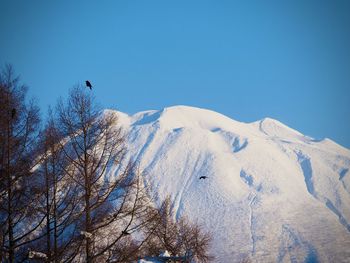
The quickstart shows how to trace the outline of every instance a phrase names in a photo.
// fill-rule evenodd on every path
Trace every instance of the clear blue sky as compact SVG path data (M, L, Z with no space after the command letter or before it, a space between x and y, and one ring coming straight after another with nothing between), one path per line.
M53 105L59 96L65 96L71 86L89 79L95 87L94 92L102 107L114 108L128 113L180 104L208 108L222 113L236 120L248 122L267 117L275 118L307 135L318 138L328 137L350 149L350 1L313 1L309 0L291 1L208 1L204 0L148 1L34 1L0 0L0 64L11 63L30 89L30 95L36 97L44 112L49 104Z

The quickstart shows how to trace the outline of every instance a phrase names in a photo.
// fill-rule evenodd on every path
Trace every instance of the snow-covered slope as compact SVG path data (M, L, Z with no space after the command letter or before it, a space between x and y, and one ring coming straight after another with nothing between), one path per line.
M267 118L253 123L241 123L213 111L185 106L176 106L157 111L144 111L131 116L118 112L119 119L127 134L130 157L138 160L145 171L145 183L151 185L159 201L171 194L175 216L187 215L191 220L198 222L213 233L212 253L216 256L215 262L239 262L241 258L249 257L254 262L350 262L350 151L328 139L317 141L298 132L275 120ZM200 181L199 176L209 177Z

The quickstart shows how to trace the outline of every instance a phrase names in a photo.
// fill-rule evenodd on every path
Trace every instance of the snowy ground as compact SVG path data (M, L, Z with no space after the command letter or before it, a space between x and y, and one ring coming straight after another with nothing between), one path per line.
M350 262L350 151L328 139L318 141L305 136L275 120L267 118L253 123L240 123L213 111L183 106L176 106L157 111L144 111L131 116L121 113L117 113L127 134L130 157L138 160L145 171L145 183L151 186L160 203L168 194L172 197L176 218L185 215L212 232L214 239L212 251L216 257L215 262L236 262L248 256L254 262ZM201 175L209 178L200 180Z

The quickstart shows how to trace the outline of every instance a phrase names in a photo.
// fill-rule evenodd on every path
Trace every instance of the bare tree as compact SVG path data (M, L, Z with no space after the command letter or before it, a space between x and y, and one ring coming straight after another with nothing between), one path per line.
M143 215L147 215L146 196L140 179L134 165L130 163L123 165L124 156L126 149L121 129L117 125L117 115L112 112L101 112L96 106L90 92L83 87L79 86L72 89L66 104L61 101L58 105L59 123L62 135L65 139L62 143L62 151L64 156L69 164L64 172L70 177L77 187L76 194L79 201L79 207L81 215L78 225L81 236L80 244L81 248L78 256L87 262L93 262L99 259L116 261L120 255L117 251L127 246L132 247L138 247L134 241L128 242L134 232L146 224Z
M36 211L45 218L42 228L42 239L35 243L28 245L30 250L46 255L48 262L60 262L72 257L76 254L74 243L78 236L76 229L76 220L79 213L76 194L77 187L73 180L64 172L68 165L67 160L64 158L61 140L63 140L55 124L56 121L51 110L45 129L41 134L40 149L41 147L40 158L40 164L36 171L40 175L37 179L36 186L38 196L36 204Z
M0 74L0 183L0 235L1 250L0 261L5 259L9 262L14 262L18 256L16 250L18 253L20 247L28 243L33 238L32 234L40 227L41 221L37 218L30 206L33 202L32 183L34 162L32 156L35 156L40 121L39 116L39 110L34 102L26 103L26 87L20 84L18 77L14 76L11 66L7 66Z
M170 197L167 197L158 210L158 217L155 230L151 230L153 234L146 246L147 246L148 255L156 256L165 250L169 251L173 256L180 255L187 259L189 262L194 259L200 262L210 262L213 258L208 252L211 240L211 235L203 230L198 224L191 223L184 217L180 218L176 223L171 208L171 202Z

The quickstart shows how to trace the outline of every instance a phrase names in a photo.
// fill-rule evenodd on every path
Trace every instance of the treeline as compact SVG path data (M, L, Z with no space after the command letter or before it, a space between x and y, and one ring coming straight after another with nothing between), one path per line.
M144 256L156 256L166 249L173 255L187 256L188 261L208 262L210 258L208 251L210 236L202 231L200 227L183 218L176 223L171 211L169 197L158 209L154 207L149 189L144 185L141 172L136 164L126 160L127 150L123 133L118 126L118 119L114 112L103 112L96 106L91 91L81 86L72 88L66 100L60 100L54 108L50 110L46 121L42 124L40 111L36 103L26 98L27 88L21 84L10 66L6 66L0 74L0 262L132 262Z

